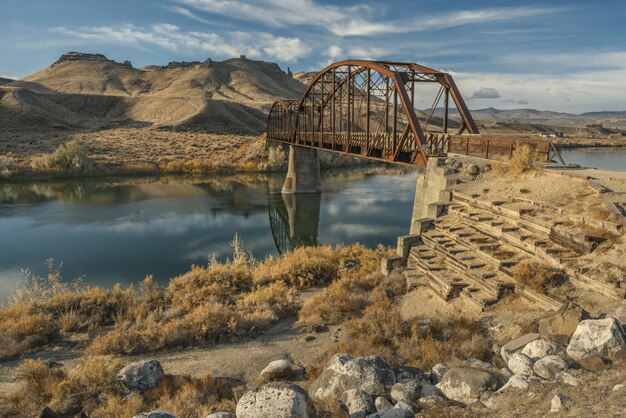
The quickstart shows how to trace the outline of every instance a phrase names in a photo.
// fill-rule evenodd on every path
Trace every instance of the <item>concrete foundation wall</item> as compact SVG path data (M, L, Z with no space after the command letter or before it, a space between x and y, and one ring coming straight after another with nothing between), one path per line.
M424 174L418 174L416 180L416 189L411 222L410 235L420 234L420 221L425 218L434 219L440 215L445 203L450 201L450 193L447 189L453 185L453 180L449 177L452 173L450 168L446 166L444 158L429 158L426 170Z
M304 147L290 146L289 154L288 169L287 175L282 189L282 193L319 193L321 190L320 166L318 150Z

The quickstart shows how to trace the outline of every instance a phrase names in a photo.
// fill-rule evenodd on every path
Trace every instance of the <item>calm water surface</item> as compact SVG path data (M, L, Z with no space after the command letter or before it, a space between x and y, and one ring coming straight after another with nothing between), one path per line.
M599 147L595 148L579 148L563 149L559 151L567 164L577 164L584 166L595 167L601 169L620 171L626 171L626 147Z
M415 185L415 172L393 170L396 174L371 174L362 170L324 174L322 195L282 196L279 192L284 176L219 176L189 179L175 177L131 179L112 178L95 180L0 184L0 297L5 297L20 279L23 268L41 276L47 272L46 260L50 258L63 263L62 274L68 280L83 275L85 283L109 287L116 283L127 284L140 281L149 273L163 284L176 275L188 271L192 264L206 264L210 254L221 260L233 254L229 243L237 233L247 249L259 258L285 251L302 244L331 244L360 242L369 246L395 244L397 236L408 232Z

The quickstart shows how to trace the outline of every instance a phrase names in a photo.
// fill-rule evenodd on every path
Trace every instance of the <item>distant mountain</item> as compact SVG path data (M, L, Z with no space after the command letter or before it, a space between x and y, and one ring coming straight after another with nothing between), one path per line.
M72 52L64 55L49 67L0 88L0 118L7 128L28 128L25 122L30 121L37 127L53 127L98 129L112 127L154 127L181 130L201 130L205 132L255 134L262 132L266 125L266 113L277 98L299 98L306 86L281 69L276 63L250 60L244 57L217 62L209 59L203 62L172 62L165 66L150 66L139 69L133 67L130 62L120 63L108 59L103 55Z
M14 81L15 80L0 77L0 85L2 85L10 83Z
M488 108L471 110L472 117L477 120L482 121L505 122L514 122L530 124L534 124L549 125L557 127L583 127L590 125L625 128L626 126L626 111L615 111L593 112L578 114L574 114L551 111L542 111L534 109L514 109L506 110L490 107ZM458 117L458 111L455 109L450 109L450 115L454 117ZM443 109L439 108L435 110L435 115L439 116L443 115ZM430 112L430 108L423 111Z

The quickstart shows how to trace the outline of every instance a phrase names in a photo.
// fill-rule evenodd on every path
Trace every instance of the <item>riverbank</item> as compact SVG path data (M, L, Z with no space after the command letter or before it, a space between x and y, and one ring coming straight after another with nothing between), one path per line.
M555 401L560 412L583 416L590 411L607 417L624 407L618 385L624 381L624 362L613 354L625 345L623 332L603 317L617 316L624 324L622 301L589 288L579 288L579 282L545 268L520 269L515 286L532 288L535 293L569 302L557 312L548 312L515 293L480 311L461 297L445 300L428 286L415 286L403 270L383 277L378 268L389 250L350 246L301 248L278 257L255 261L236 243L231 261L199 266L160 287L149 279L136 289L102 289L65 285L56 272L23 288L0 313L0 330L4 359L0 366L0 407L16 416L33 416L47 406L52 417L84 412L90 417L130 417L141 411L161 409L180 417L201 418L212 412L238 411L239 417L257 417L241 412L255 390L268 390L271 409L292 395L310 407L293 417L345 416L341 408L357 408L343 392L350 388L365 401L364 411L371 412L393 402L409 416L449 415L454 416L510 416L547 414ZM543 209L536 215L548 223L567 216L569 232L577 231L582 216L599 223L610 219L599 193L583 179L575 180L531 168L508 167L477 171L469 164L458 166L464 182L457 185L464 194L486 201L503 201L504 196L538 204ZM603 236L588 254L568 259L591 279L607 285L607 273L624 271L624 229ZM590 317L616 335L611 349L600 347L594 363L574 354L573 335ZM522 349L529 359L523 371L507 358ZM545 327L546 318L567 326L567 332ZM533 363L561 362L547 373ZM502 209L517 210L521 202L509 199ZM144 366L156 372L154 380L141 373ZM129 364L135 364L120 375L126 383L118 384L118 372ZM272 380L296 382L271 385L262 385ZM600 336L587 342L591 346L603 340ZM407 393L402 384L420 388ZM551 341L550 334L569 333ZM582 229L597 236L599 229ZM148 386L134 387L133 379ZM471 392L463 392L464 384L471 385ZM346 386L335 387L333 381L344 382Z

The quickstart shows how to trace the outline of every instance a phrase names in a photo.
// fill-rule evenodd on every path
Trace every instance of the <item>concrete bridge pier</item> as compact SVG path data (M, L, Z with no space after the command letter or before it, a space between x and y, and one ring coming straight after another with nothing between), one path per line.
M452 189L457 182L454 169L446 166L444 158L429 158L425 173L416 175L416 188L409 234L398 237L397 243L396 256L389 257L383 260L382 271L386 274L397 267L406 267L411 246L421 244L421 232L431 226L435 219L443 214L452 197Z
M282 189L282 193L288 194L295 193L321 193L320 165L319 158L317 149L305 147L301 147L290 145L288 165L288 171Z

